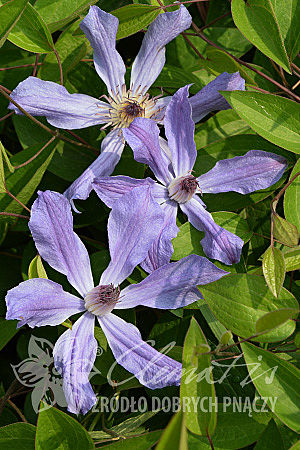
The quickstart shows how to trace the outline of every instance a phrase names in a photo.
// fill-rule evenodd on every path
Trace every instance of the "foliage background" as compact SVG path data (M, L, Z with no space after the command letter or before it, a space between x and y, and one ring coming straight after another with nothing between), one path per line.
M17 331L15 322L5 320L5 293L27 277L41 276L41 265L28 229L26 217L38 190L50 189L61 192L96 158L105 132L96 127L76 131L76 135L63 131L53 139L54 129L42 118L37 118L48 130L26 117L9 114L7 94L21 81L34 73L41 79L61 82L60 60L64 85L68 90L98 97L106 93L104 85L93 68L91 47L77 25L93 3L118 17L120 21L117 47L129 70L147 27L163 9L159 0L114 0L93 1L77 0L35 0L0 0L0 129L1 133L0 186L0 310L1 385L0 448L9 449L92 448L96 447L148 449L157 444L157 448L226 449L252 448L261 449L296 449L299 429L299 396L295 390L299 379L299 336L297 332L297 299L300 289L300 250L298 245L300 226L299 194L300 148L299 124L300 34L299 2L291 0L214 0L185 2L194 20L193 27L168 44L166 65L150 91L150 95L171 94L184 85L193 83L190 92L194 94L221 73L239 71L246 81L246 93L226 93L226 98L234 108L212 114L197 124L195 136L198 153L195 171L198 175L207 171L219 160L245 154L250 149L271 151L287 157L289 167L283 178L273 187L247 195L233 193L206 195L204 200L217 223L238 234L245 242L240 263L233 266L217 265L230 271L231 275L201 289L205 300L181 310L169 311L138 309L122 312L123 318L138 325L144 339L153 338L158 350L172 341L177 341L171 355L179 361L183 355L184 368L189 366L196 345L208 343L213 352L212 359L223 361L225 356L217 351L232 341L224 342L224 331L232 330L235 342L245 338L253 342L230 347L227 358L243 353L243 365L257 360L258 352L264 352L265 370L278 365L273 383L268 385L259 379L242 388L240 383L247 375L246 366L233 368L223 383L214 385L220 402L225 397L279 396L275 413L219 412L217 418L212 414L178 414L171 420L172 412L119 414L91 413L84 417L73 417L62 407L50 408L37 415L32 408L30 388L17 384L11 365L28 358L28 344L33 333L39 346L44 338L54 343L66 327L44 327L33 331L26 327ZM82 214L74 216L76 231L89 249L94 276L98 278L108 261L108 253L106 228L109 211L93 193L86 202L77 202ZM203 255L199 242L204 235L191 226L183 215L179 217L180 232L174 242L174 261L192 253ZM96 336L104 352L96 359L96 367L102 372L91 380L98 395L112 396L118 393L107 383L106 372L114 359L99 328ZM127 147L114 173L140 178L151 175L147 167L134 161L131 150ZM179 396L179 388L167 388L153 392L133 381L122 386L120 395L126 397ZM182 388L181 395L203 395L209 388L205 381ZM60 282L66 290L70 289L64 278L44 263L49 279ZM198 353L198 371L211 365L211 358ZM138 267L127 282L134 283L142 279L145 274ZM118 366L115 374L117 381L126 378L125 370ZM213 376L219 379L226 368L213 370ZM210 440L206 436L204 424L208 425ZM260 330L266 333L253 338Z

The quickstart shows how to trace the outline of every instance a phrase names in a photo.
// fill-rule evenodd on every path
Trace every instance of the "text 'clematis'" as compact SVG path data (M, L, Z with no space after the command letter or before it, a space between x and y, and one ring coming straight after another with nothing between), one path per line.
M49 191L39 193L39 198L33 203L29 226L38 251L42 258L56 270L66 275L69 282L79 293L80 297L64 291L61 285L44 278L37 278L24 281L7 293L7 319L19 319L18 327L27 324L31 327L50 325L59 325L72 315L83 312L82 316L66 331L61 335L55 345L53 352L55 366L63 378L63 387L69 412L85 414L97 401L89 380L89 376L96 357L97 342L94 336L95 317L97 318L117 362L134 375L144 385L151 389L161 388L170 385L179 385L181 377L181 364L156 350L144 341L135 325L126 322L111 311L130 308L140 305L162 309L174 309L188 305L201 297L197 285L209 283L223 277L226 273L201 256L191 255L177 262L164 265L139 283L120 289L120 285L132 272L135 267L146 258L147 252L161 227L163 219L161 209L153 199L149 186L141 186L124 195L121 201L115 203L108 221L108 235L111 260L107 268L102 274L98 285L94 285L88 253L83 243L73 230L73 221L70 203L63 195Z
M132 179L124 176L106 177L98 177L92 185L100 198L110 207L126 192L141 184L151 186L153 196L162 207L165 218L164 223L155 242L150 250L147 258L142 265L144 269L150 272L170 260L173 250L171 239L177 235L178 229L176 219L178 207L187 215L190 222L197 229L205 232L205 237L201 241L205 254L226 264L231 264L239 262L243 243L242 239L216 224L198 194L227 192L233 191L245 194L261 189L265 189L279 180L287 167L286 160L282 157L275 154L257 150L251 150L243 156L238 156L231 159L218 161L210 171L199 177L194 177L193 170L197 155L194 139L194 122L191 115L191 107L188 97L188 85L177 91L167 107L164 121L165 131L168 142L159 137L159 130L156 124L151 120L136 118L124 132L126 139L133 150L135 159L139 162L148 164L158 181L156 182L149 178L142 180Z

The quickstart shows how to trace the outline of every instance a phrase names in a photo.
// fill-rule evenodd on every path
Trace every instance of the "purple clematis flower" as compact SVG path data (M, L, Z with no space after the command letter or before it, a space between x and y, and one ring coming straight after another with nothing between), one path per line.
M97 73L107 86L108 92L107 103L83 94L69 94L65 87L50 81L44 81L33 77L29 77L18 85L11 94L12 98L31 114L38 116L45 116L50 124L58 128L77 129L100 124L110 125L112 129L102 142L100 155L84 173L67 190L66 195L70 200L74 198L86 199L91 191L91 183L96 175L110 175L113 171L121 156L125 143L122 133L122 129L128 126L135 117L144 117L159 121L163 118L164 100L149 97L148 90L160 73L165 63L165 45L190 26L192 19L186 8L182 6L176 11L159 14L155 20L149 27L145 35L139 52L132 66L130 89L126 90L125 79L126 66L116 48L116 36L119 22L117 18L95 6L91 6L89 12L80 24L94 51L94 63ZM10 104L9 108L14 110L17 114L21 113L15 105Z
M205 254L209 257L230 265L239 261L243 242L239 237L216 224L198 194L207 193L216 193L233 191L245 194L261 189L265 189L279 180L287 167L286 160L282 157L275 154L257 150L251 150L243 156L238 156L231 159L218 161L214 167L207 173L196 178L192 173L197 154L194 138L194 123L191 116L191 108L188 98L188 85L178 90L167 107L164 121L165 131L168 142L159 137L159 129L152 120L136 118L124 132L125 137L134 152L135 159L142 163L148 164L156 177L157 182L149 178L142 180L138 180L123 176L105 177L98 177L92 185L100 198L108 207L112 207L117 200L125 193L137 186L148 184L151 188L153 196L161 206L165 215L164 223L142 267L149 272L170 261L173 251L171 240L179 233L176 221L178 205L187 216L190 223L197 229L205 232L205 236L201 242Z
M65 194L68 199L85 199L89 196L93 179L97 176L106 176L112 173L121 156L125 143L122 131L137 117L149 118L161 123L167 105L172 97L150 98L147 92L160 73L165 63L165 45L190 26L192 18L183 4L177 11L161 13L149 27L143 40L141 48L132 66L130 88L126 89L124 76L126 69L121 57L115 47L118 19L95 6L91 6L88 14L80 24L94 51L94 63L97 73L107 86L108 92L107 103L83 94L69 94L65 87L50 81L45 81L32 77L27 78L16 87L11 94L13 99L32 115L45 116L50 124L58 128L73 129L85 128L93 125L104 124L113 128L102 141L100 155L67 190ZM226 109L230 106L217 90L244 90L245 83L238 72L233 74L223 73L191 98L194 120L198 121L210 112L217 109ZM14 110L18 114L22 114L15 105L10 104L9 108Z
M75 413L86 413L97 401L89 381L89 376L96 357L97 342L94 336L95 317L98 320L117 362L134 375L144 385L151 389L161 388L168 385L179 385L181 376L181 364L156 350L142 340L140 332L135 326L112 313L113 310L130 308L140 305L163 309L175 309L189 304L202 297L196 285L206 284L222 277L227 274L205 258L196 255L192 255L172 264L166 264L138 284L130 285L120 291L119 285L129 276L137 264L144 260L150 247L162 224L162 215L160 207L153 199L149 186L141 186L124 195L121 201L115 203L108 221L108 232L111 261L101 277L98 285L94 285L88 253L83 243L73 230L73 221L70 203L63 195L51 191L41 192L32 207L29 226L39 254L56 270L66 275L69 282L78 291L80 297L64 291L61 285L44 278L29 279L7 292L7 319L19 319L18 327L27 324L31 327L60 324L72 315L83 312L82 316L66 331L62 334L56 343L53 352L55 366L63 378L63 387L69 411Z

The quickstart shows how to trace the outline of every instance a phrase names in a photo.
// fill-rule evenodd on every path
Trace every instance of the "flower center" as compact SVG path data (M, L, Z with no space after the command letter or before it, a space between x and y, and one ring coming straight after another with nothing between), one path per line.
M119 287L115 287L111 284L109 285L100 285L94 288L86 294L85 299L84 297L85 305L86 309L93 314L99 316L103 316L111 312L114 308L119 298L120 292Z
M179 177L172 180L168 187L169 197L173 200L179 203L184 203L190 200L197 190L199 186L197 179L192 175L187 175L185 176Z
M127 128L136 117L151 118L157 121L160 116L161 109L156 106L157 98L150 98L148 93L145 94L136 90L133 94L132 90L126 90L126 86L123 84L121 94L119 93L109 97L103 96L110 104L111 108L110 109L107 125L110 125L114 128Z

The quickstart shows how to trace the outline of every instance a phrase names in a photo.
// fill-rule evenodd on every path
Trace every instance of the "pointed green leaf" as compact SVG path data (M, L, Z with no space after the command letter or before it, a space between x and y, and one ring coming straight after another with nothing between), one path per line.
M3 318L0 318L0 350L10 341L19 330L18 328L17 330L17 321L15 320L7 320ZM1 449L1 444L0 447Z
M173 417L164 431L160 440L157 446L156 445L156 450L168 450L171 448L175 450L188 450L187 437L187 433L185 425L185 416L183 412L179 410Z
M297 227L291 223L281 217L277 214L273 214L273 229L274 237L279 241L285 245L290 246L297 246L299 241L299 233Z
M18 169L13 173L6 172L6 182L8 190L20 200L25 206L35 191L41 180L52 158L56 144L52 143L38 156L28 164ZM23 210L22 206L6 194L0 194L0 211L15 213L19 214ZM39 145L34 147L29 148L18 153L11 158L11 162L16 166L26 161L34 155L43 145ZM15 222L14 218L6 216L0 216L0 221L3 220L11 222Z
M270 94L260 93L256 92L222 91L222 94L242 119L255 131L263 137L273 143L295 153L300 153L300 135L299 131L300 125L300 104L291 100Z
M51 34L42 18L32 5L28 3L22 15L7 38L16 45L28 51L39 53L47 53L53 51L54 46ZM1 4L5 0L0 0Z
M269 449L276 450L281 450L285 447L284 446L281 435L273 419L272 419L262 434L259 438L256 445L255 444L254 450L265 450Z
M245 4L244 0L232 0L231 6L233 19L236 25L243 35L259 49L259 50L272 59L282 67L289 73L291 73L290 63L284 41L283 31L280 27L279 20L282 14L288 17L291 12L289 5L294 0L248 0ZM277 3L281 4L281 8L275 8Z
M290 185L286 190L284 197L284 213L286 220L296 226L300 233L300 176L298 176ZM300 172L300 160L299 158L294 167L290 176L291 180L296 174Z
M12 450L35 450L35 433L36 427L30 424L26 423L14 423L0 428L0 446L3 450L7 449Z
M299 313L299 309L287 308L283 308L267 313L261 317L257 320L255 325L257 333L264 333L272 330L278 327L287 321L291 319L296 319Z
M210 399L213 404L215 401L215 392L212 375L211 357L209 353L210 349L203 333L196 320L192 317L189 329L185 338L183 353L183 371L180 394L181 404L191 397L195 399L200 398ZM194 433L202 436L213 435L216 425L216 412L215 408L202 408L198 407L195 412L194 408L185 412L186 420L186 425L189 430Z
M249 343L241 344L244 355L251 379L260 395L265 398L270 408L280 420L293 430L300 432L299 410L300 408L300 393L299 389L300 381L300 370L290 363L271 352L264 350ZM270 399L276 401L274 409Z
M286 270L287 272L290 271L299 270L300 268L300 247L299 247L295 249L289 249L283 253L284 255L285 262L286 266Z
M70 416L53 407L49 407L43 403L41 403L41 409L38 418L36 436L36 450L49 450L49 442L51 442L51 448L58 450L73 450L77 448L87 450L95 448L91 438L88 433L79 422Z
M41 259L40 255L37 255L31 262L29 266L28 273L28 275L29 279L36 278L48 278Z
M147 27L157 17L161 10L158 7L149 5L138 5L130 4L113 11L110 13L119 19L119 25L117 35L117 39L122 39L126 37L136 33L142 29Z
M89 6L95 4L98 0L69 0L57 1L49 2L49 0L37 0L35 3L35 8L40 15L47 24L49 29L52 33L60 29L81 15L85 14L88 10Z
M6 1L2 1L2 6L0 6L0 46L1 48L6 39L10 32L14 27L24 11L29 0L8 0Z
M262 263L263 273L266 281L271 291L275 297L278 297L284 282L286 270L285 265L285 260L282 252L278 249L270 246L264 254Z
M246 274L231 274L215 282L205 285L199 287L204 299L217 319L228 329L242 338L247 338L256 334L255 324L257 320L268 312L283 308L287 308L298 309L298 303L294 297L290 292L283 288L278 298L274 297L268 288L263 277ZM295 325L293 321L289 321L266 334L255 338L254 340L260 342L274 342L285 339L293 333L295 329Z

